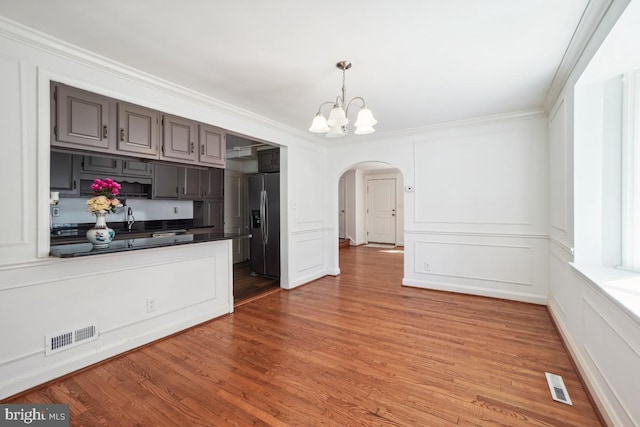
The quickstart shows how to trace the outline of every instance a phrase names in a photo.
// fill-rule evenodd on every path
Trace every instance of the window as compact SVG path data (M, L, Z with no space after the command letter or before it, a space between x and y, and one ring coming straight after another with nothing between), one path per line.
M640 70L632 73L625 73L623 87L623 103L622 126L623 131L622 146L622 235L621 241L622 245L622 256L621 265L623 269L640 272L640 142Z

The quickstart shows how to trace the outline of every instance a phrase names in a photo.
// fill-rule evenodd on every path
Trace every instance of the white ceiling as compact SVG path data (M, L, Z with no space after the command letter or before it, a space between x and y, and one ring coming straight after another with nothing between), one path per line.
M258 1L254 0L0 0L0 15L96 53L305 132L321 102L335 100L341 86L341 72L334 66L338 60L350 60L354 67L346 73L347 97L362 96L378 118L378 132L388 132L477 117L540 108L578 23L589 0L324 0L320 1L286 0Z

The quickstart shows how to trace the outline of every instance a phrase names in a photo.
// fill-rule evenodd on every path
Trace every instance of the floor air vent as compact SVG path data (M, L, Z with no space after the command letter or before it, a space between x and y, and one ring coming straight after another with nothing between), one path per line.
M74 347L83 343L92 341L97 339L97 329L95 325L90 325L50 335L45 336L46 343L45 344L45 355L48 356L55 353Z
M545 374L548 384L553 400L570 405L572 405L572 403L565 385L561 376L545 372Z

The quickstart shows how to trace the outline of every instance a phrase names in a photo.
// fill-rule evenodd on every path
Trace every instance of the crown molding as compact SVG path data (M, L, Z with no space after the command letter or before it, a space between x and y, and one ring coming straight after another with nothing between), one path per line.
M454 121L437 123L415 128L390 131L367 135L366 139L359 137L353 137L346 140L342 138L335 138L330 141L330 146L337 145L344 145L359 144L376 141L387 141L392 139L397 141L439 131L451 129L461 129L487 125L499 122L525 120L537 118L547 118L546 112L540 108L535 109L517 111Z
M301 139L315 145L320 143L314 138L310 137L307 133L268 118L166 80L69 43L0 15L0 36L43 52L92 69L134 82L170 94L179 96L241 119L258 123L268 129L282 132L297 139Z
M543 103L544 111L549 111L552 107L566 84L597 29L611 6L615 0L589 0L569 44L557 69L548 92Z

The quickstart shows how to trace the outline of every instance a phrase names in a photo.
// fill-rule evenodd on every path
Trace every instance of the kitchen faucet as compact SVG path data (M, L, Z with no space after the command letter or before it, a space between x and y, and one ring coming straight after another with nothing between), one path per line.
M127 210L127 215L126 219L127 223L127 230L130 231L131 231L132 226L135 222L135 217L133 216L133 212L131 207L128 207Z

